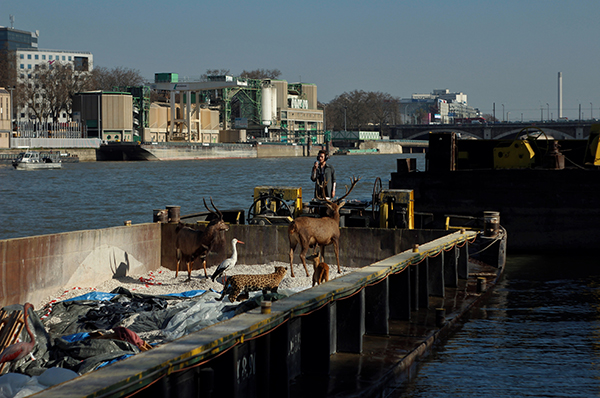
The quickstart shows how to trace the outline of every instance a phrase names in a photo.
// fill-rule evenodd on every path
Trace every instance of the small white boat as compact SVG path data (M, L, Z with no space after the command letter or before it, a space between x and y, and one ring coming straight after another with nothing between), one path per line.
M12 163L13 167L18 170L52 169L60 169L62 166L60 156L55 156L51 153L46 152L30 151L20 152L16 159Z

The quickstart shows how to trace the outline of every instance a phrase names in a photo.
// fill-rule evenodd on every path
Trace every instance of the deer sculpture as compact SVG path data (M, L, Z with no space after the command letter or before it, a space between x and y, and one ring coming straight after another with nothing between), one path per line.
M339 258L339 241L340 231L339 226L340 216L339 211L345 204L344 200L354 188L360 179L352 177L350 189L346 184L346 191L345 195L335 201L327 200L324 190L325 184L321 185L322 195L320 199L324 200L328 208L328 215L320 218L306 217L299 217L294 220L288 228L288 235L290 246L290 264L291 276L294 277L293 266L293 257L296 246L300 243L301 249L300 255L307 277L309 275L306 263L306 254L309 248L318 244L321 248L320 255L324 260L325 246L333 244L336 257L338 273L341 273Z
M186 226L180 222L176 228L176 239L177 261L176 273L175 277L177 278L181 259L186 262L188 274L188 281L191 280L191 273L192 265L196 258L203 258L202 266L207 279L206 259L210 251L221 247L224 239L221 233L230 229L223 219L223 215L214 204L211 197L210 201L215 210L211 210L207 205L205 199L203 199L206 209L216 216L208 225L204 231L199 231Z

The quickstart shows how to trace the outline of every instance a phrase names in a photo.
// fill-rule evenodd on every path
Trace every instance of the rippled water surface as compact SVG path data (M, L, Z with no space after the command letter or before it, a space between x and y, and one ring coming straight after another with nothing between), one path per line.
M310 171L315 158L304 158L232 159L153 162L84 162L72 164L66 163L61 170L36 170L32 171L14 170L10 164L0 164L0 239L70 231L74 230L103 228L122 225L124 220L130 220L134 223L152 222L153 209L163 209L168 205L180 205L182 215L205 210L201 199L212 197L219 209L248 209L252 204L254 187L264 185L302 187L304 201L312 199L314 185L310 180ZM397 171L396 161L399 155L356 155L352 156L334 156L329 162L335 167L338 184L338 194L344 192L343 185L348 183L353 175L360 176L361 180L349 198L354 199L366 199L371 197L376 176L380 177L385 188L392 172Z
M511 255L509 234L507 271L486 305L472 313L471 318L446 344L422 363L416 378L389 394L393 397L589 397L600 396L600 289L600 270L598 257L575 254L564 256ZM251 206L254 186L266 185L303 187L304 201L312 199L313 185L309 177L313 158L253 159L151 162L100 162L64 164L62 170L16 171L8 164L0 164L0 239L117 226L130 219L134 223L152 222L153 209L161 209L168 205L180 205L182 215L203 211L202 198L212 197L220 209L247 209ZM367 199L371 197L376 177L380 177L385 188L392 172L396 170L397 155L366 155L362 156L335 156L329 162L335 166L339 186L348 183L353 174L362 178L350 199Z
M600 396L600 271L597 257L573 254L566 255L541 256L537 255L509 255L506 271L501 284L497 286L490 300L481 308L473 312L469 321L442 347L421 364L417 378L392 393L392 397L590 397Z

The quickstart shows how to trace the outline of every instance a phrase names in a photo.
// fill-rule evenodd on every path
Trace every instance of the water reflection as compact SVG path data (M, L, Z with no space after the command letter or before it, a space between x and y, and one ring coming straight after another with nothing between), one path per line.
M600 302L598 293L599 270L589 266L594 260L593 255L570 254L549 256L531 255L509 255L505 275L486 304L471 313L470 320L442 347L421 364L417 377L391 394L396 397L428 397L449 396L472 397L488 396L501 397L549 396L587 397L598 395L600 391L598 350L599 334L598 311Z

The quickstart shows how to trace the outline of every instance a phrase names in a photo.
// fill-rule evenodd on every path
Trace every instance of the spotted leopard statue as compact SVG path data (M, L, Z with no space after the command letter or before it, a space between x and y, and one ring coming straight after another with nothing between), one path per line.
M275 266L275 272L270 274L246 274L234 275L228 278L223 289L221 297L215 300L221 301L225 295L229 295L230 302L246 300L249 296L249 292L262 290L263 294L265 294L269 291L276 293L279 285L286 274L287 268L282 266Z

